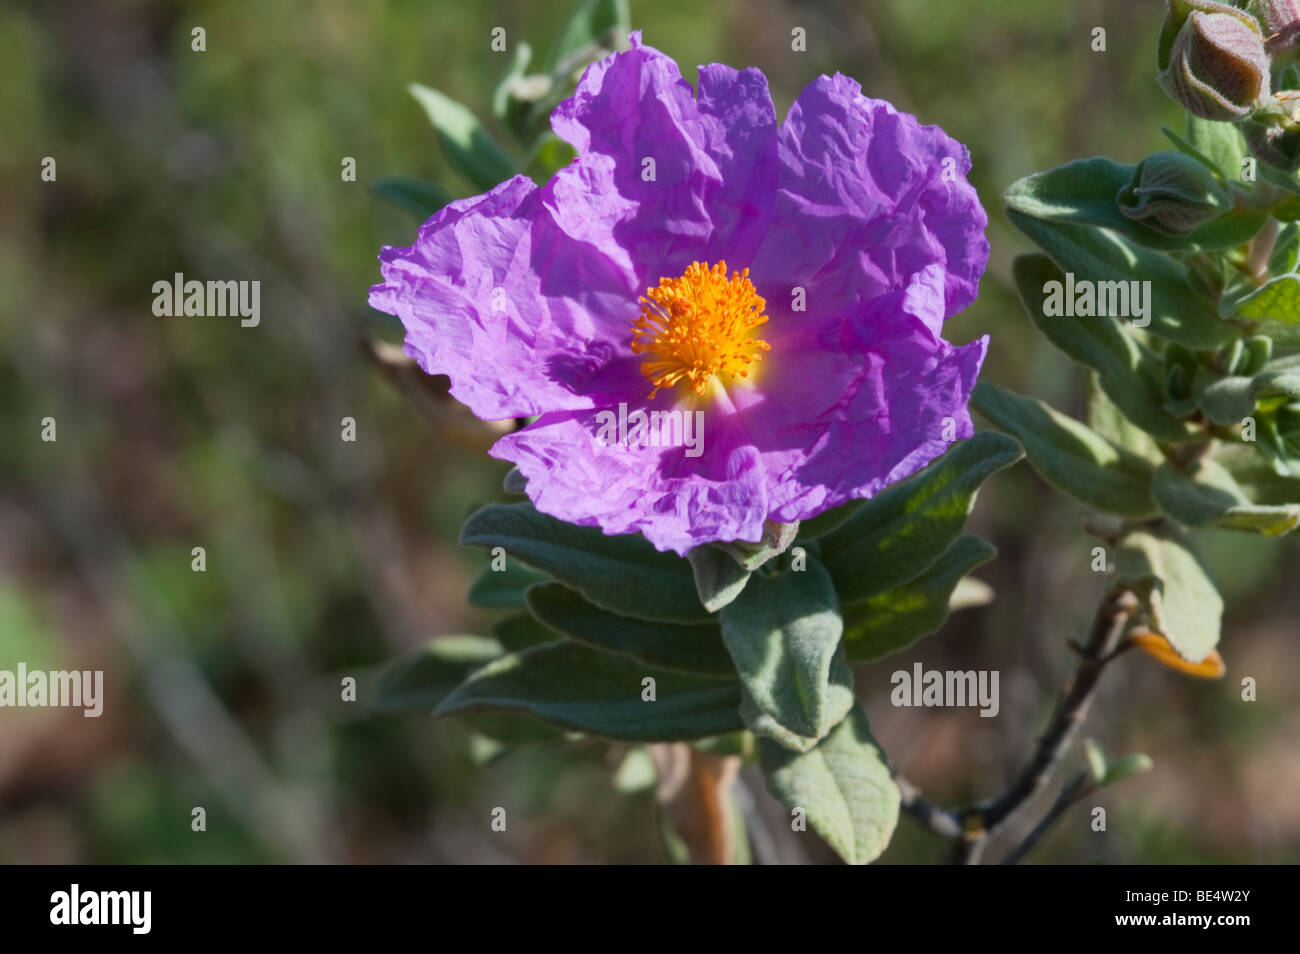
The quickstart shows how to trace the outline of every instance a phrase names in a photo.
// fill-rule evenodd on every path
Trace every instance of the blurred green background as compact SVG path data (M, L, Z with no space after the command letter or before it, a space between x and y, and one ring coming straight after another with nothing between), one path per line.
M118 2L29 0L0 7L0 668L103 668L108 702L100 720L65 710L0 710L0 862L634 862L663 860L652 793L618 790L618 749L596 742L524 749L486 766L463 728L426 720L371 717L339 696L343 676L361 679L438 633L487 632L497 616L468 607L463 596L485 555L456 547L458 525L471 505L500 497L501 466L481 453L489 434L442 405L435 424L362 353L361 339L395 338L364 306L380 245L411 243L415 222L367 187L387 175L418 175L467 196L406 84L439 87L486 117L510 56L490 49L493 26L544 53L569 11L569 2ZM978 303L948 325L953 341L993 336L985 377L1079 412L1083 377L1031 329L1009 287L1010 260L1028 246L1001 218L999 192L1026 173L1096 153L1131 161L1167 145L1158 130L1182 116L1154 84L1154 45L1163 7L1153 0L890 0L842 2L631 0L633 23L693 79L697 62L762 67L781 115L810 78L837 70L968 144L991 225L992 257ZM1109 810L1109 831L1093 834L1085 806L1074 809L1032 860L1102 862L1300 861L1300 640L1296 640L1300 543L1218 534L1204 536L1204 554L1227 599L1223 682L1189 681L1134 653L1109 670L1086 731L1113 753L1148 751L1157 767L1094 799ZM950 804L999 791L1025 758L1072 661L1064 640L1083 635L1098 591L1080 508L1054 495L1023 464L985 487L971 527L999 545L1000 557L977 573L999 592L994 605L954 615L939 635L859 673L859 689L885 751L933 799ZM891 708L889 673L919 660L928 667L1000 669L1002 713ZM262 322L153 316L151 285L180 271L188 277L261 280ZM813 835L795 835L749 768L740 793L765 858L794 863L832 860ZM939 846L905 818L883 862L933 861ZM509 806L508 832L490 832L490 810ZM1259 702L1240 702L1241 677L1258 679ZM791 52L792 27L807 29L807 53ZM42 418L57 419L57 443L40 441ZM191 572L192 547L206 547L207 572ZM357 420L357 442L339 440L343 416ZM207 809L207 832L191 832L192 807ZM358 182L341 181L340 161L354 156ZM44 156L57 159L57 181L40 181ZM194 26L206 29L206 52L190 50ZM1106 51L1091 50L1093 28L1106 29Z

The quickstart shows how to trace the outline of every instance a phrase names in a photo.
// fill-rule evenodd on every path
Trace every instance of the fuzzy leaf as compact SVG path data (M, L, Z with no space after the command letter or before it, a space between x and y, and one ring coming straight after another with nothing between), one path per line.
M551 583L532 587L526 595L529 609L539 621L555 631L597 649L624 654L647 665L709 675L735 678L736 670L723 643L720 628L715 624L679 624L649 621L616 615L589 602L579 593L561 584Z
M453 196L435 183L408 177L386 177L375 181L370 187L372 192L408 212L421 222L425 221L451 201Z
M626 741L684 741L737 731L744 727L739 714L740 682L654 669L625 656L588 648L565 639L504 656L479 669L446 696L434 712L435 717L485 712L523 712L550 726ZM643 679L654 678L655 701L643 701Z
M1188 425L1169 414L1162 406L1167 399L1164 382L1165 372L1163 361L1125 330L1119 319L1099 316L1085 318L1049 317L1045 315L1046 285L1050 282L1064 283L1064 275L1045 255L1017 257L1013 266L1014 278L1029 317L1044 335L1069 356L1095 371L1102 389L1133 423L1163 441L1185 441L1194 434Z
M1186 526L1197 528L1210 526L1256 532L1269 536L1280 536L1293 530L1300 522L1300 503L1276 506L1254 504L1246 496L1228 471L1212 460L1203 459L1192 464L1190 473L1184 473L1167 461L1157 469L1153 485L1153 495L1162 512Z
M732 555L715 546L701 546L690 551L687 555L692 571L697 593L701 603L708 612L717 612L730 603L743 591L750 577L750 571L744 568Z
M789 731L804 737L819 738L844 714L828 705L831 669L843 630L833 580L822 565L811 558L804 571L789 571L772 576L755 575L739 598L721 611L722 638L755 705Z
M1154 470L1150 462L1128 450L1115 446L1083 424L1038 401L981 381L972 392L971 405L997 427L1015 436L1024 446L1031 465L1048 483L1086 503L1108 512L1137 517L1152 516L1157 510L1149 492Z
M983 480L1020 459L1024 452L1015 440L995 432L982 432L960 442L925 470L887 489L858 508L851 517L821 540L821 559L833 578L842 602L846 605L882 593L916 578L942 555L962 531Z
M1123 215L1116 195L1130 183L1136 167L1118 163L1104 156L1075 161L1028 176L1012 184L1002 196L1009 208L1024 216L1039 220L1106 228L1144 247L1164 251L1176 251L1200 249L1215 250L1236 247L1249 240L1262 228L1266 220L1266 212L1249 209L1231 210L1181 236L1165 235Z
M1146 330L1196 350L1206 350L1219 347L1235 337L1231 327L1223 323L1213 307L1190 286L1186 266L1166 254L1139 246L1115 231L1093 226L1034 218L1009 209L1006 214L1013 224L1042 248L1062 272L1074 273L1075 279L1097 282L1130 281L1150 281L1149 322Z
M491 565L484 569L472 585L468 595L468 602L473 606L486 609L522 609L526 606L524 593L530 585L548 580L547 576L532 569L521 562L507 557L502 570L494 570Z
M919 577L897 588L844 607L844 641L850 661L863 662L877 659L905 648L939 629L947 618L955 589L964 576L996 555L996 548L975 535L965 534L958 538L940 558Z
M859 704L819 745L808 753L795 753L766 738L759 743L760 764L772 794L789 809L803 809L810 824L835 852L849 864L865 864L875 859L887 846L897 823L901 798L881 752L871 733L866 715Z
M447 694L476 669L503 655L504 649L497 640L472 635L451 635L434 638L417 654L396 663L386 670L375 687L371 704L374 710L385 713L431 713Z
M407 88L421 105L435 129L449 163L459 171L471 185L485 192L516 174L516 164L507 152L494 140L474 114L467 108L439 91L414 82Z
M573 525L538 512L529 502L512 504L492 504L472 514L461 531L460 543L488 548L502 545L509 556L542 570L577 591L597 605L620 615L671 622L707 622L711 616L700 603L688 561L658 550L637 534L605 535L598 528Z
M1196 663L1206 658L1218 643L1223 606L1222 599L1195 557L1180 540L1170 536L1160 536L1150 530L1137 530L1124 537L1115 555L1116 572L1111 586L1132 589L1142 599L1150 629L1167 640L1180 656L1189 662Z

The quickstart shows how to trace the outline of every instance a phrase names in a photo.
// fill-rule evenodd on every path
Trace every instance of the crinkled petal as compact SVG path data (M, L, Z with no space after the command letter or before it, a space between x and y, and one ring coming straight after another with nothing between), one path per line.
M798 97L780 130L780 184L768 234L751 267L761 293L774 300L789 300L795 288L804 288L808 315L834 315L853 302L863 302L905 286L915 274L936 263L942 268L945 319L973 302L987 260L986 215L966 177L971 164L966 149L935 126L925 126L883 101L863 97L859 83L839 74L814 80Z
M384 283L371 288L370 305L401 318L406 331L405 350L427 373L449 375L452 395L486 420L528 416L551 410L590 407L645 389L638 363L628 350L629 308L639 291L628 273L602 251L567 237L555 224L541 202L540 192L528 178L518 175L481 196L452 202L426 222L411 248L384 247L380 255Z
M540 511L579 525L598 526L607 534L639 532L660 550L672 550L682 555L699 544L717 540L759 540L768 511L766 484L759 453L753 446L743 444L727 447L704 432L705 457L693 458L687 446L652 446L637 439L633 428L624 429L631 441L623 443L615 430L610 441L601 441L603 420L593 411L570 411L544 415L525 429L501 438L489 453L516 464L527 482L527 494Z
M775 112L764 75L757 68L738 71L718 63L700 67L698 98L671 58L644 44L633 34L633 48L589 65L573 97L558 106L551 117L554 131L575 146L579 157L547 183L545 201L556 222L572 237L602 249L633 274L642 289L664 276L679 276L692 261L726 261L738 269L748 264L763 237L777 182L777 128Z
M760 453L768 484L769 518L780 523L804 519L855 498L867 497L920 469L945 451L951 442L973 433L966 405L987 348L986 338L957 349L939 337L935 329L942 317L942 300L935 295L933 270L925 270L906 287L860 306L843 322L824 322L772 339L774 344L752 386L728 389L735 415L731 422Z

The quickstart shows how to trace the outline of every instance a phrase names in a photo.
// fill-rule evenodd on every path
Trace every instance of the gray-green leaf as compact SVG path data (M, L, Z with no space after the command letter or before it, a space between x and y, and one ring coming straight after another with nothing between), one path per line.
M1064 282L1063 273L1044 255L1018 257L1013 264L1014 278L1029 317L1044 335L1069 356L1097 372L1100 385L1110 399L1134 424L1163 441L1187 441L1194 433L1188 425L1169 414L1162 405L1166 402L1164 364L1157 355L1137 341L1115 317L1096 316L1083 318L1047 317L1044 310L1045 288L1048 282Z
M835 712L827 705L832 664L842 633L835 588L828 571L811 557L804 571L789 571L773 576L754 575L742 596L721 610L722 638L755 705L787 730L804 737L821 738L844 712Z
M685 741L741 730L739 681L710 678L648 667L624 655L596 650L565 640L509 654L480 668L444 698L433 714L443 716L482 712L523 712L551 726L627 741ZM655 701L646 698L652 686Z
M919 577L897 588L845 607L843 611L845 629L843 639L850 660L856 662L871 661L905 648L940 628L948 616L951 599L959 581L967 574L996 555L996 548L975 535L965 534L958 538L940 558Z
M529 502L512 504L492 504L472 514L461 531L460 543L488 548L502 546L508 555L546 572L559 581L582 593L589 601L620 615L671 622L706 622L711 618L698 599L689 562L673 554L660 552L637 534L605 535L598 528L573 525L538 512Z
M1020 459L1024 453L1017 441L997 432L982 432L960 442L922 472L887 489L858 508L849 519L821 539L821 559L830 572L843 603L848 604L885 592L916 578L942 555L962 531L983 480Z
M656 622L616 615L589 602L579 593L561 584L551 583L532 587L527 594L528 607L534 616L549 628L595 648L624 654L647 665L709 675L736 677L736 669L723 643L720 628L715 624L684 624Z
M788 750L768 739L759 740L759 758L770 792L791 810L801 809L813 827L836 853L850 864L864 864L876 859L888 844L897 823L901 798L860 705L854 707L850 715L813 750L803 754Z
M997 427L1017 437L1024 446L1031 464L1040 475L1056 488L1102 510L1127 516L1148 517L1157 512L1150 490L1154 469L1151 462L1128 450L1114 445L1080 422L1058 412L1039 401L981 381L972 392L971 405Z
M434 127L449 162L476 188L486 191L517 174L516 163L486 130L472 111L439 91L414 82L407 88L423 108Z
M1132 590L1142 599L1150 629L1167 639L1179 655L1196 664L1206 658L1219 641L1223 603L1221 597L1195 557L1181 540L1169 535L1158 535L1152 530L1135 530L1124 537L1115 555L1116 571L1112 586Z
M412 214L419 222L424 222L451 201L453 197L446 190L434 183L410 177L395 177L382 178L372 183L370 187L372 192Z
M692 571L698 596L705 609L710 612L717 612L730 603L743 591L750 577L750 571L741 566L730 554L715 546L705 545L691 550L687 555Z
M497 640L471 635L449 635L433 639L417 654L394 664L385 671L374 689L371 707L376 711L386 713L431 713L444 697L475 670L503 654L503 647Z
M1007 215L1012 223L1040 246L1062 271L1074 274L1076 281L1111 282L1150 281L1150 296L1144 303L1149 310L1147 330L1197 351L1220 347L1234 337L1233 330L1221 321L1214 307L1190 286L1186 266L1169 256L1137 245L1114 230L1069 222L1040 220L1008 208Z
M1157 469L1153 486L1153 495L1162 512L1186 526L1197 528L1210 526L1255 532L1270 536L1276 536L1288 533L1300 523L1300 503L1278 506L1258 505L1249 500L1229 472L1213 460L1204 458L1192 463L1186 474L1168 461Z

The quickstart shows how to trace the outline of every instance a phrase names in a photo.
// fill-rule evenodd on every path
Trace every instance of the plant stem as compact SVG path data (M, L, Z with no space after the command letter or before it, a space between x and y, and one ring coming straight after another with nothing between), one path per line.
M1030 832L1019 845L1003 859L1002 864L1009 865L1016 864L1028 854L1071 806L1097 788L1089 773L1082 773L1064 787L1045 816Z
M1080 660L1074 676L1068 685L1047 730L1040 737L1033 756L1013 785L1000 796L976 810L990 832L1009 816L1048 782L1052 771L1066 753L1077 729L1085 717L1103 670L1119 648L1128 621L1137 608L1137 600L1130 592L1122 591L1106 598L1098 607L1088 641L1080 650Z
M1103 669L1122 649L1127 624L1139 606L1136 597L1126 590L1107 595L1098 606L1087 643L1076 647L1080 659L1072 680L1067 684L1048 727L1040 737L1031 758L1012 785L999 796L963 810L945 810L925 800L910 782L898 775L894 776L902 795L902 809L934 833L951 841L951 861L956 864L979 864L989 840L1002 824L1049 782L1053 772L1067 752L1095 694ZM1077 779L1065 788L1044 819L1008 857L1009 864L1021 859L1037 842L1068 807L1089 790L1086 775L1082 783Z

